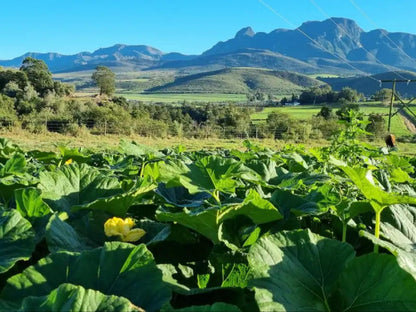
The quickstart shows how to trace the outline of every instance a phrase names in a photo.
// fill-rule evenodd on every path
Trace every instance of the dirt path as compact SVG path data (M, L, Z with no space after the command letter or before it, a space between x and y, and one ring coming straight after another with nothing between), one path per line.
M402 111L400 111L400 115L402 119L403 118L405 124L408 130L412 133L416 133L416 127L414 123L408 118L407 114Z

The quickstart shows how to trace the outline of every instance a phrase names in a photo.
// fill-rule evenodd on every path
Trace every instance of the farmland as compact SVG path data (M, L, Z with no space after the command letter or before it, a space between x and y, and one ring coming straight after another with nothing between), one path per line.
M205 102L203 103L212 102L245 102L247 99L245 94L235 94L213 93L181 93L177 94L173 93L132 93L124 92L117 95L123 96L128 99L131 100L147 102L179 103L184 102Z
M357 121L353 120L339 136L327 145L306 150L300 146L286 145L276 148L264 148L247 140L238 148L188 151L182 146L160 150L128 140L122 140L116 148L93 151L60 145L56 151L25 150L6 139L0 139L0 243L3 251L0 256L0 311L24 311L60 309L102 311L114 310L135 311L270 311L316 310L323 311L413 311L416 304L416 281L414 241L416 211L415 182L415 156L402 156L395 151L370 146L357 140Z
M351 90L334 91L305 76L275 71L243 68L177 77L166 72L142 72L138 75L126 74L115 83L115 74L106 68L98 66L93 79L99 88L92 87L87 74L81 73L75 81L83 92L74 96L72 86L55 81L41 62L28 57L22 69L3 72L9 81L0 99L4 108L0 141L0 311L244 311L413 311L416 304L416 255L415 251L416 181L414 145L391 142L386 148L384 140L385 125L382 119L371 128L364 116L373 113L386 113L387 108L379 103L359 102L359 112L353 103L360 97ZM264 94L272 89L280 96L287 94L295 102L298 92L308 86L309 100L320 106L277 106L276 94ZM392 130L401 139L415 140L399 115L394 117ZM333 111L314 119L323 104L334 100ZM218 92L206 92L220 80L224 82ZM48 77L46 86L36 75L28 75L34 71ZM230 104L247 100L247 105ZM61 80L72 78L61 73ZM266 103L275 107L261 108Z
M298 120L310 120L314 116L318 114L321 108L320 106L308 105L303 105L299 106L271 107L266 107L260 112L253 113L250 118L257 123L266 121L268 115L272 112L279 112L288 113L293 119ZM359 104L360 110L364 115L368 115L373 113L378 114L388 115L389 110L388 106L379 102L373 102L369 104ZM408 135L412 133L406 126L404 121L400 114L392 117L391 132L398 136ZM335 111L341 107L340 105L331 105L330 107ZM384 116L385 122L385 129L387 129L388 120L388 116ZM411 105L412 109L416 107L415 105Z

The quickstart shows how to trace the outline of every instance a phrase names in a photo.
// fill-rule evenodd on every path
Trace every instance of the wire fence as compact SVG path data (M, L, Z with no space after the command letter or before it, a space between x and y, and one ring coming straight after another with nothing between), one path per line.
M0 128L5 129L10 129L14 127L20 127L31 132L36 133L52 132L73 135L81 135L87 132L94 135L123 135L136 134L140 136L160 138L177 136L191 138L212 138L247 139L251 138L260 139L265 139L272 138L279 139L288 137L301 140L302 138L317 137L323 137L322 133L318 132L308 123L294 123L286 127L279 126L274 128L266 125L266 123L259 120L253 123L237 127L230 126L224 127L217 125L195 124L185 129L183 125L178 123L171 124L155 123L144 123L139 120L123 124L123 123L105 120L100 121L92 120L75 121L69 120L33 119L21 121L5 118L0 118Z

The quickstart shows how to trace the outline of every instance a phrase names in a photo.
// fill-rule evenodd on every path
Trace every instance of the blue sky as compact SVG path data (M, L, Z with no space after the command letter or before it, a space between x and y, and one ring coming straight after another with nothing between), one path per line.
M67 1L53 0L0 0L1 17L0 38L0 59L8 59L19 56L27 52L56 52L64 54L72 54L83 51L93 51L101 47L107 47L118 43L150 45L165 52L179 52L187 54L200 54L219 41L230 39L241 28L250 26L257 32L269 32L278 28L292 28L300 26L305 21L327 19L327 15L337 17L345 17L353 19L366 31L378 28L383 28L392 32L403 32L416 33L416 20L410 15L416 11L416 0L410 0L234 0L71 0ZM260 2L265 2L287 20L285 21ZM326 16L317 6L326 11ZM363 11L358 10L354 3Z

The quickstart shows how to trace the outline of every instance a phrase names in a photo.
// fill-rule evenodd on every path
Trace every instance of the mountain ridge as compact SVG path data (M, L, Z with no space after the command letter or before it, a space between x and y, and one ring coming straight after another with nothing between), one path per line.
M166 53L156 48L144 45L134 45L116 44L112 46L98 49L92 52L82 52L70 55L66 55L53 52L47 53L28 53L10 60L0 60L0 66L13 67L19 67L26 56L30 56L44 60L52 72L59 72L94 69L98 64L116 68L136 70L167 68L184 68L194 66L202 67L209 65L220 68L233 67L258 67L276 70L291 70L303 73L316 73L357 74L361 71L371 74L388 71L405 70L416 71L416 35L402 32L389 32L383 29L377 29L366 32L353 20L340 17L335 17L321 21L309 21L305 22L295 29L276 29L269 32L255 32L250 26L240 29L233 38L225 41L220 41L199 55L187 55L177 52Z

